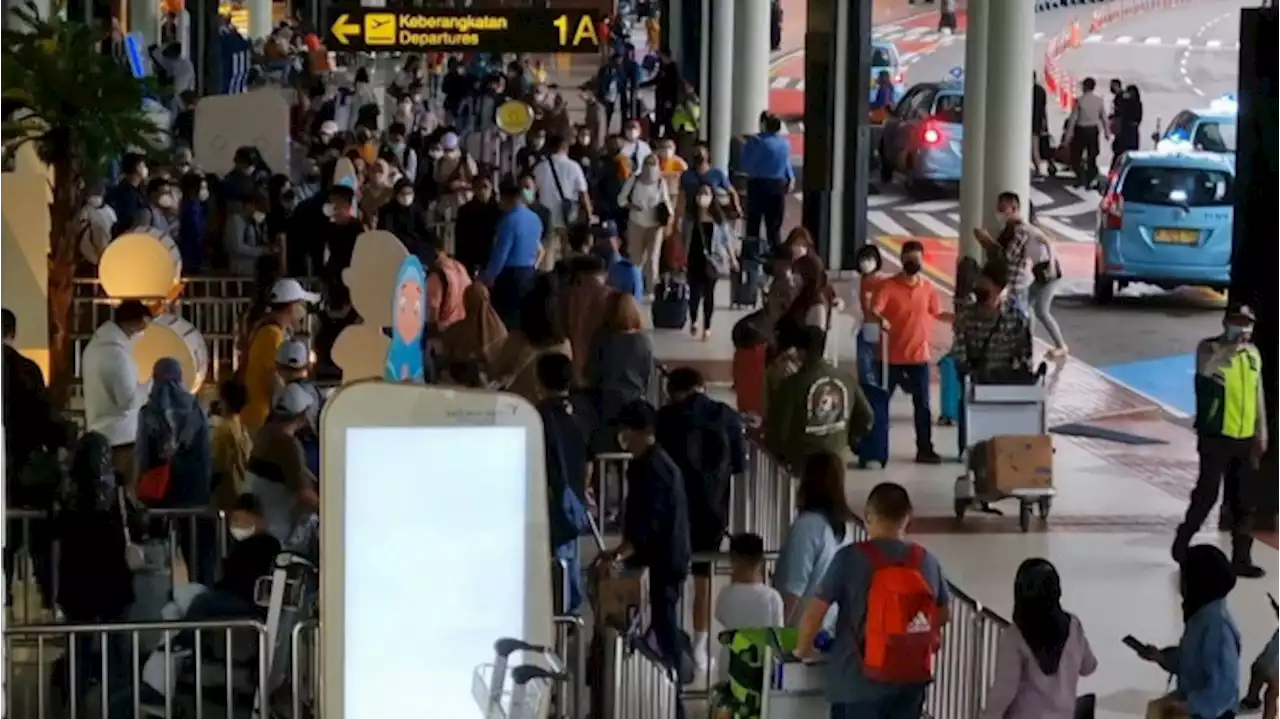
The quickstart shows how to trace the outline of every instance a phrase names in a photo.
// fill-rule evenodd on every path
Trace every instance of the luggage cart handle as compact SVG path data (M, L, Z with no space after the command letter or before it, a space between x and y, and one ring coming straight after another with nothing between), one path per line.
M520 651L544 654L550 651L547 647L531 644L518 639L508 638L504 638L496 641L494 645L494 649L497 656L503 658L509 657L513 652Z
M543 679L558 683L566 682L569 678L566 672L554 671L535 665L522 665L510 670L513 683L518 686L526 685L533 681Z

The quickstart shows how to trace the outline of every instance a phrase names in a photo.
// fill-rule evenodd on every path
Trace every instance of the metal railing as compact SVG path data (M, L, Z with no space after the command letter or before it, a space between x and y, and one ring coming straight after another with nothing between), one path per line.
M671 669L663 663L643 641L607 626L603 628L604 664L604 685L597 689L603 693L602 704L609 719L673 719L676 715L676 705L680 700L678 682Z
M265 625L252 619L204 622L154 622L39 625L4 628L5 659L5 716L35 719L110 716L174 718L182 716L244 715L268 704L268 651ZM153 646L144 641L144 636L159 634L162 639ZM245 645L255 648L246 654Z
M52 526L54 515L51 511L15 508L5 510L6 550L6 583L13 593L13 609L6 626L40 625L53 618L52 610L59 593L59 545ZM168 524L164 537L151 540L164 542L172 584L178 581L174 570L181 563L190 575L198 570L190 564L192 559L203 557L208 548L203 545L201 537L214 537L214 577L220 572L229 544L227 518L223 511L212 508L159 508L147 510L143 516L149 520L163 520ZM213 532L205 532L200 524L207 521L214 522Z

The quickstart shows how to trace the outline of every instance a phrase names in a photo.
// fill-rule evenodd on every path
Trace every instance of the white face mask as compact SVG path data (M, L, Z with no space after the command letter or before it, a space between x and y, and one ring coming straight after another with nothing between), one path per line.
M104 200L102 196L98 195L93 195L88 198L88 205L93 208L100 208L104 205Z
M138 169L138 175L141 180L145 182L149 176L149 167L143 166Z
M435 148L428 151L428 156L433 159L439 160L443 155L443 150Z
M636 129L628 129L625 133L625 137L628 141L633 142L637 140L639 136L639 131Z
M996 211L995 215L995 219L999 226L1003 226L1007 224L1009 217L1002 211Z
M246 527L232 526L230 529L230 533L233 539L237 541L243 541L257 533L253 527Z
M203 202L208 200L210 195L208 188L201 188L198 192L197 196L199 200Z
M412 205L414 198L414 194L404 194L397 197L397 201L403 206L407 207Z
M859 266L860 271L864 274L868 274L874 271L876 266L874 261L867 260L860 263Z
M334 213L334 207L332 203L325 203L322 208L322 212L324 216L328 218L332 218Z
M157 198L156 203L157 207L164 209L172 209L174 205L174 201L172 195L168 194L162 194Z
M254 223L261 223L265 221L266 217L265 213L260 211L256 211L252 213L252 219Z
M705 195L701 195L696 198L696 202L699 208L708 208L712 203L712 198Z

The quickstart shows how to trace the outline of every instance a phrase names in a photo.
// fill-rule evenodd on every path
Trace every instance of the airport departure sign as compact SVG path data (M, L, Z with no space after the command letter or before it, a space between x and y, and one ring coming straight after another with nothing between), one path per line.
M341 14L330 28L329 48L336 50L365 51L535 53L600 53L598 17L592 12L546 9L495 9L483 11L366 8Z

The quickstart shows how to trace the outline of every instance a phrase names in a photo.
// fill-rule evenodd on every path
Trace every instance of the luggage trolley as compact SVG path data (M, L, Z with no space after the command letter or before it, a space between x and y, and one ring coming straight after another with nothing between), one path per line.
M545 714L554 686L569 680L559 657L549 648L510 638L503 638L494 642L495 658L493 662L476 667L473 674L473 696L485 719L537 719ZM516 652L522 652L527 660L535 655L541 656L543 665L524 664L509 669L510 656ZM511 689L507 689L509 676Z
M965 380L964 422L966 429L966 443L964 450L965 473L956 479L954 497L954 511L958 519L963 519L968 509L973 507L982 511L1001 514L989 506L991 502L1012 498L1019 502L1019 526L1024 533L1029 530L1033 510L1037 510L1041 519L1048 519L1055 489L1017 489L1006 494L992 491L978 492L977 472L981 469L970 451L980 443L1004 435L1046 434L1048 430L1047 413L1048 390L1044 381L1048 366L1041 364L1032 384L986 384Z

